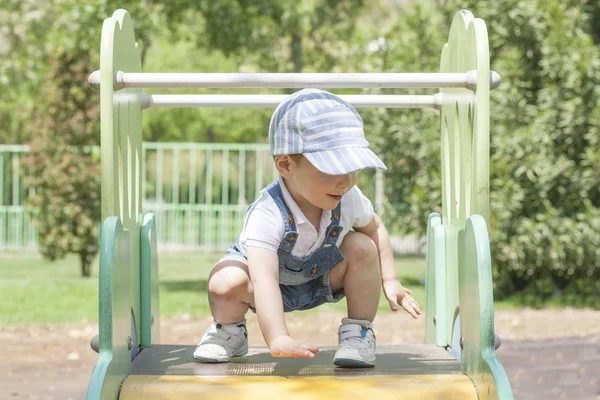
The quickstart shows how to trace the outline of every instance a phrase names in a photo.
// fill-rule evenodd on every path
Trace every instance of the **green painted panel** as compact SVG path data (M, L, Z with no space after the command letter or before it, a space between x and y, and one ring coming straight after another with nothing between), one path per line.
M140 337L140 270L141 178L142 153L141 144L141 109L139 103L139 90L131 89L115 92L113 86L113 71L141 72L141 56L134 38L132 22L126 10L116 10L112 17L105 20L102 29L100 63L101 89L101 150L102 216L105 221L102 232L100 271L100 337L100 354L88 389L88 399L117 399L122 381L130 372L132 355L137 354Z
M141 59L140 50L135 42L133 24L129 15L125 10L120 9L114 12L112 17L105 20L102 29L100 62L101 90L101 160L102 170L101 174L102 194L101 203L103 220L110 216L119 216L124 226L130 233L131 243L131 280L131 289L128 295L136 325L135 331L140 333L140 267L140 231L142 206L141 179L142 144L141 129L141 110L139 102L139 89L128 89L113 91L114 70L129 72L141 72ZM138 340L140 335L133 335Z
M443 48L440 66L440 72L464 72L477 70L477 87L475 91L463 88L446 88L439 90L445 97L441 112L442 205L442 217L445 230L446 250L446 270L447 298L445 304L447 316L453 316L459 303L458 292L458 231L463 228L468 216L477 213L487 218L489 205L489 110L490 78L488 40L485 24L481 19L476 19L468 10L462 10L456 14L452 22L448 42ZM446 337L451 339L453 318L446 318Z
M160 325L159 300L158 271L157 240L156 228L154 215L150 213L144 215L143 222L141 229L141 269L140 273L141 279L141 347L148 347L154 344L160 343L160 334L159 329Z
M494 315L492 274L488 232L484 218L479 215L472 215L467 221L464 229L460 231L459 237L460 289L461 335L463 339L463 349L461 353L461 369L474 383L480 400L497 399L513 399L511 387L504 369L496 356L494 340Z
M131 369L131 356L129 345L131 330L130 281L130 233L124 230L119 217L110 217L105 220L102 228L99 277L99 356L91 377L87 394L87 400L117 400L121 384L129 373Z
M445 234L441 216L437 213L433 213L429 216L427 232L426 273L426 330L425 343L432 344L439 346L446 346L450 344L451 337L447 336L445 328L449 317L446 313L445 303L447 295L446 290L446 277Z

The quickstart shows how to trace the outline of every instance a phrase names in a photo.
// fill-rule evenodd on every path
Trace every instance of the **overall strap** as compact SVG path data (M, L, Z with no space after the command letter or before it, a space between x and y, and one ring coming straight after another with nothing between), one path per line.
M279 182L277 181L269 185L268 192L275 202L282 216L284 224L284 237L281 246L287 251L291 252L295 244L298 234L295 225L295 221L284 200L282 191Z
M331 222L327 229L326 233L325 242L326 244L335 245L343 228L340 224L341 210L341 200L335 209L331 213Z

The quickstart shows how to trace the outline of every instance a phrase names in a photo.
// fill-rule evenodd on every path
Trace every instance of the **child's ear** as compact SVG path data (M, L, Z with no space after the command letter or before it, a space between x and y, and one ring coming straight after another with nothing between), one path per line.
M292 164L294 164L294 160L288 155L275 155L274 158L276 168L280 175L281 175L285 178L289 178L292 174Z

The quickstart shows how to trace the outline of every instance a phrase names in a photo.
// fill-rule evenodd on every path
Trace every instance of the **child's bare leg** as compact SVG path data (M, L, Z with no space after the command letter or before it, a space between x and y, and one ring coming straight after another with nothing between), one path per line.
M211 272L208 283L208 296L212 314L215 321L209 326L193 354L193 358L198 361L211 363L220 362L228 362L234 357L246 355L248 348L247 331L244 324L239 324L244 318L249 306L253 304L253 286L250 280L247 266L243 261L225 260L217 263Z
M331 270L331 281L332 291L335 293L343 289L346 295L348 312L348 317L353 319L373 321L376 314L381 292L381 274L377 248L372 239L360 232L355 232L345 236L340 250L345 259Z
M208 295L211 311L214 319L220 323L225 324L236 323L243 320L250 305L254 306L253 286L249 276L248 268L246 264L240 261L232 260L225 260L216 264L210 275L208 285Z

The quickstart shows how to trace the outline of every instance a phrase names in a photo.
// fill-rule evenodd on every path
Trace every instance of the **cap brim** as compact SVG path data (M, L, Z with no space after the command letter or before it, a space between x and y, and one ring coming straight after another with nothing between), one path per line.
M303 153L303 156L309 160L315 167L325 174L334 175L341 175L367 168L376 168L386 170L385 164L377 157L373 151L366 147L348 147L324 151Z

